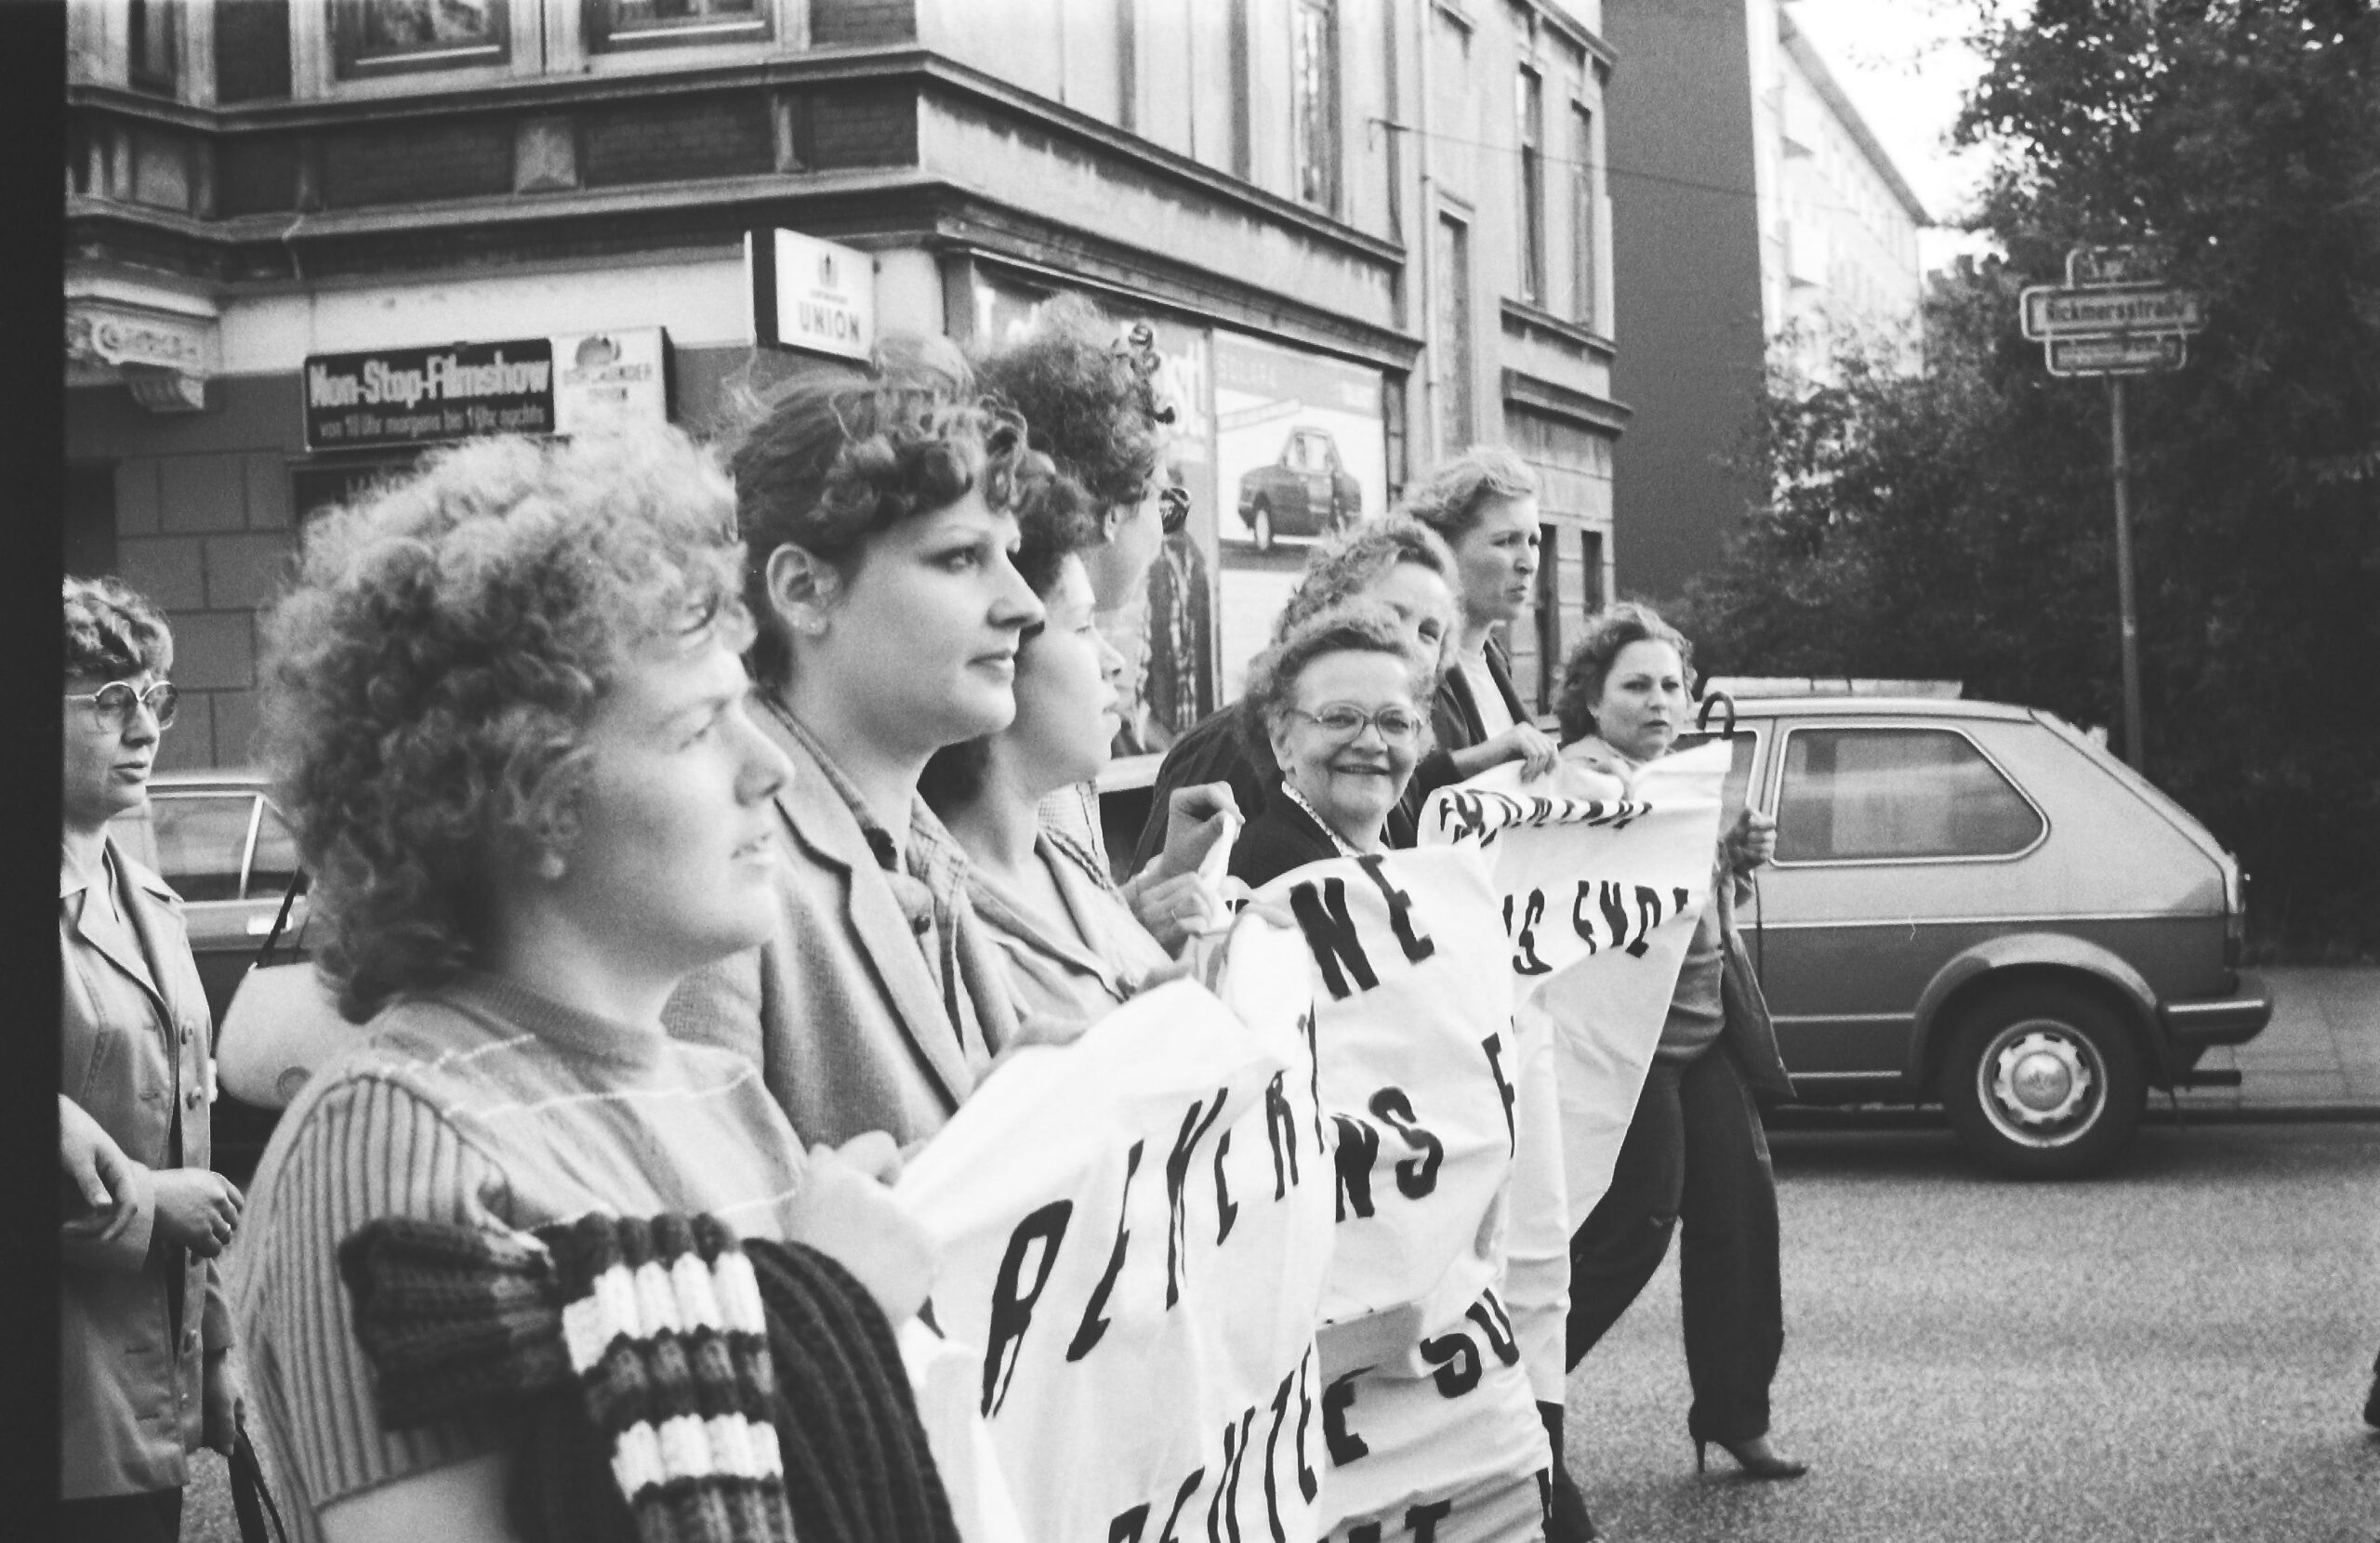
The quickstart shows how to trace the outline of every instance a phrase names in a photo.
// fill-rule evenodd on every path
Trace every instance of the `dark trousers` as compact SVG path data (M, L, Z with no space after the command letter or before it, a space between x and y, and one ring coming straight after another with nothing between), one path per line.
M1778 1218L1771 1158L1756 1108L1730 1053L1715 1043L1690 1063L1654 1062L1616 1163L1612 1184L1572 1239L1567 1361L1573 1368L1624 1312L1657 1270L1681 1220L1680 1275L1685 1347L1693 1393L1688 1430L1694 1438L1736 1444L1764 1434L1770 1425L1769 1392L1782 1344Z
M59 1508L60 1543L176 1543L179 1531L184 1492L178 1487L135 1494L61 1501Z

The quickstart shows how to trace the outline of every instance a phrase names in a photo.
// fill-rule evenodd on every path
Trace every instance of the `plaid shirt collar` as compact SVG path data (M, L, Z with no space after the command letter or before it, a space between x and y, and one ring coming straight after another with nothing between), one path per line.
M932 919L946 930L965 886L968 866L964 852L925 802L913 792L906 844L904 848L876 818L858 788L840 769L822 741L779 703L764 695L761 700L816 762L826 782L850 809L879 866L891 877L914 880L925 887ZM914 898L896 883L894 887L906 907Z

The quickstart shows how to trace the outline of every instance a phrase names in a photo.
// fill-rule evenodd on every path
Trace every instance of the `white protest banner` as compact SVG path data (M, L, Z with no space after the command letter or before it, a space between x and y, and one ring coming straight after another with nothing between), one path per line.
M1067 1045L1017 1048L907 1165L894 1188L943 1249L930 1304L935 1327L978 1355L976 1399L1025 1535L1039 1543L1179 1543L1194 1536L1305 1543L1316 1537L1321 1441L1314 1333L1333 1242L1331 1173L1314 1100L1314 1069L1304 1028L1294 1016L1243 1024L1200 986L1178 981L1134 998Z
M1316 862L1263 886L1233 928L1218 992L1239 1018L1277 1034L1282 1024L1303 1022L1315 1047L1319 1107L1332 1138L1329 1176L1338 1238L1323 1302L1322 1520L1332 1538L1539 1536L1540 1479L1550 1451L1501 1283L1515 1151L1530 1152L1515 1091L1519 1053L1511 1021L1513 980L1488 867L1475 849L1446 849Z
M1419 840L1487 851L1508 940L1507 960L1522 993L1519 1013L1550 1020L1561 1121L1567 1200L1573 1231L1606 1191L1660 1033L1685 954L1711 892L1722 789L1732 751L1715 741L1648 762L1630 783L1566 754L1548 775L1524 784L1514 762L1434 793L1423 810Z

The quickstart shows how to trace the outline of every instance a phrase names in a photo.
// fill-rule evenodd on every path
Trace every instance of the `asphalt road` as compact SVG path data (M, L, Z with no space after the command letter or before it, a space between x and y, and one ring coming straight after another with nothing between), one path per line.
M1779 1132L1774 1140L1784 1223L1788 1339L1775 1398L1778 1441L1817 1466L1805 1480L1765 1485L1695 1472L1684 1426L1687 1399L1673 1262L1571 1379L1570 1463L1614 1543L1725 1539L1728 1543L2096 1543L2109 1539L2241 1543L2380 1543L2380 1442L2359 1420L2380 1334L2380 1122L2299 1125L2222 1124L2146 1128L2119 1170L2091 1182L2030 1186L1982 1177L1939 1128ZM238 1543L218 1459L202 1453L182 1534L191 1543Z
M1773 1404L1778 1444L1814 1462L1812 1475L1785 1484L1743 1482L1714 1449L1712 1477L1698 1480L1684 1431L1688 1394L1679 1338L1674 1259L1570 1381L1570 1462L1606 1536L1620 1543L1684 1539L2037 1543L2110 1539L2367 1543L2380 1538L2380 1441L2359 1419L2380 1336L2380 1122L2147 1128L2118 1171L2088 1182L2044 1186L1995 1180L1970 1167L1941 1129L1781 1133L1774 1140L1784 1231L1787 1341Z

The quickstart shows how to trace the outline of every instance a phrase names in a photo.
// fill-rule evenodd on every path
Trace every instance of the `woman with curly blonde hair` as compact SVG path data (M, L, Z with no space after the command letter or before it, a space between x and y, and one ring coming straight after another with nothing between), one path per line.
M668 1036L660 1012L687 972L769 935L781 846L770 800L789 775L786 758L748 717L741 650L749 637L729 485L705 455L674 432L567 442L490 441L435 455L416 476L325 516L309 530L298 581L269 619L263 696L269 755L315 887L318 968L358 1032L354 1047L319 1069L279 1124L254 1182L232 1297L269 1457L303 1538L509 1538L506 1494L525 1413L492 1396L470 1416L408 1419L381 1404L343 1271L344 1245L370 1223L435 1223L509 1237L584 1217L707 1213L744 1237L810 1240L848 1258L868 1254L819 1219L859 1204L882 1243L904 1226L865 1178L808 1157L748 1062ZM904 1292L865 1265L897 1317Z
M903 362L855 379L842 373L801 376L785 387L729 456L747 557L744 589L758 624L751 716L796 770L774 805L788 860L776 877L776 914L764 946L695 973L668 1009L672 1032L748 1055L804 1139L837 1143L880 1129L906 1146L937 1131L1019 1028L1004 967L968 903L964 853L918 794L919 777L936 750L1004 729L1014 717L1018 643L1044 609L1012 560L1020 538L1013 505L1024 446L1016 419L979 402L955 353L895 338L879 355Z

